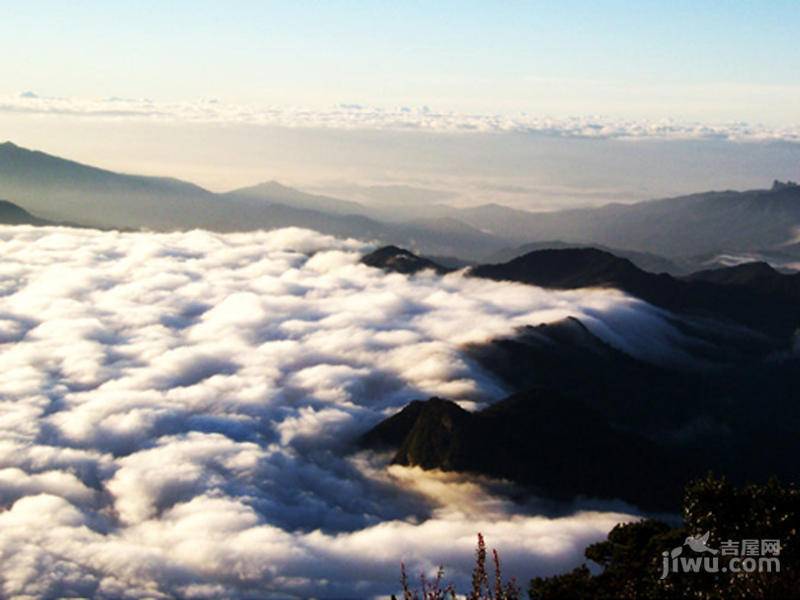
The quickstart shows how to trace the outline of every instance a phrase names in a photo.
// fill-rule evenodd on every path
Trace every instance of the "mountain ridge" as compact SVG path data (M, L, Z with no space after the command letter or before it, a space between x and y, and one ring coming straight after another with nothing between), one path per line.
M216 194L194 184L174 179L121 174L6 143L0 146L0 195L29 211L49 220L102 228L142 228L158 231L184 230L199 228L223 232L269 229L291 226L305 227L332 235L420 246L435 254L471 257L471 253L482 253L488 248L499 249L503 242L465 227L448 231L406 223L386 223L362 214L338 214L289 205L260 197L243 197L232 193ZM294 197L313 197L298 191L293 191Z
M512 481L548 498L567 499L577 495L609 500L619 498L648 509L670 510L680 499L675 492L690 472L689 463L676 452L667 453L646 438L611 427L602 414L585 403L549 389L533 388L512 395L478 412L468 412L452 401L436 398L411 403L364 434L360 439L360 446L372 449L395 448L392 464L483 475ZM637 474L661 470L659 481L646 488L638 484Z
M687 281L702 281L722 285L745 288L757 291L761 293L784 296L793 300L800 301L800 273L782 273L763 261L757 261L734 266L705 270L696 272L686 277Z
M36 225L40 226L49 225L55 225L55 223L37 217L12 202L0 199L0 223L5 224L11 224L16 225L21 224Z
M687 371L667 365L647 364L601 341L579 319L569 318L557 322L525 327L510 336L466 348L468 357L501 381L511 395L475 412L468 412L455 403L439 398L415 401L360 435L358 447L392 453L391 463L487 476L516 482L533 495L564 500L580 496L623 500L646 510L674 510L679 499L676 493L686 478L698 477L711 470L739 482L761 480L767 472L784 478L796 472L794 457L800 449L800 411L795 400L800 389L796 375L800 358L796 355L777 360L754 358L721 368ZM641 486L642 474L650 475L647 486Z
M341 215L355 214L371 216L368 208L358 203L328 196L307 193L297 189L286 186L275 180L271 180L251 186L234 189L222 195L239 199L244 198L271 203L278 203L294 207L320 211L324 212L329 211Z
M790 244L800 230L800 185L775 182L769 190L715 191L627 204L610 204L600 207L544 212L529 212L490 202L472 208L412 206L407 212L402 202L382 209L342 199L306 193L272 181L220 194L178 179L117 173L8 143L0 144L0 196L45 219L109 228L144 228L160 231L200 228L223 232L295 226L313 228L325 233L411 247L422 252L486 263L486 257L514 245L535 244L555 240L574 245L600 246L626 253L640 265L660 264L674 274L697 270L697 257L758 252L766 256L779 250L786 265L800 264L800 246Z
M534 251L503 264L472 267L468 272L473 276L497 280L505 280L552 288L575 289L590 287L613 287L661 308L680 313L721 316L759 331L783 338L791 336L800 321L800 309L787 298L774 298L760 292L756 297L753 289L720 285L711 281L676 278L666 273L653 274L636 267L631 261L594 248ZM753 310L756 304L767 308L763 310Z
M666 273L654 274L639 268L632 261L595 248L565 248L559 249L537 250L503 263L469 267L466 272L470 276L501 281L510 281L554 289L578 289L596 287L607 287L617 289L658 307L680 314L716 318L743 326L772 338L779 348L792 344L796 329L800 324L800 307L796 301L799 276L785 275L775 272L776 281L771 281L769 289L759 289L758 285L745 286L724 284L702 275L677 278ZM444 274L448 269L428 259L423 259L406 250L392 247L379 249L361 260L370 266L396 272L400 263L395 260L400 254L405 274L427 269ZM771 293L782 281L791 282L785 284L787 292L779 294Z

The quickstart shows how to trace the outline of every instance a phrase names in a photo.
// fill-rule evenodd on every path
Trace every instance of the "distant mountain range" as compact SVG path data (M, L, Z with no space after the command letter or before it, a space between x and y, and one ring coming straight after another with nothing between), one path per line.
M770 190L710 192L631 204L611 204L603 207L534 214L498 206L480 208L462 212L462 220L473 225L480 223L481 229L489 233L506 235L513 239L526 238L527 242L554 240L605 246L673 257L690 258L702 254L776 249L795 241L800 231L800 185L775 182Z
M358 208L357 204L304 193L272 183L223 194L216 194L193 184L173 179L121 174L85 165L7 143L0 145L0 195L41 218L56 221L68 221L103 228L141 228L162 231L202 228L221 232L276 228L294 226L310 228L331 235L381 241L422 248L431 253L468 257L500 249L504 242L464 224L443 223L441 227L432 222L406 223L383 222L361 214L341 214Z
M776 182L770 190L710 192L677 198L548 213L535 213L492 204L460 209L439 203L410 202L411 188L381 188L382 205L367 204L294 190L273 181L220 194L177 179L128 175L100 169L20 147L9 142L0 145L0 196L42 219L109 228L144 228L158 230L204 228L221 232L292 226L313 228L321 232L400 245L425 254L447 256L454 265L462 261L501 262L535 249L592 246L610 251L649 271L681 274L734 261L763 259L781 266L800 265L800 186Z

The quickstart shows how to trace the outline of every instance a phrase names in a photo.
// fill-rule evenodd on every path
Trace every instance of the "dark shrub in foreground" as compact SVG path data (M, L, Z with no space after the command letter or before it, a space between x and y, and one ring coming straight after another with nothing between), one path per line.
M593 576L586 564L568 573L548 578L535 578L530 582L529 595L534 600L611 599L648 600L682 598L703 600L800 598L800 551L798 536L800 528L800 491L795 485L785 486L773 480L764 485L748 485L737 489L725 480L709 477L687 485L683 503L683 527L671 527L658 521L648 520L617 526L609 534L607 540L590 546L585 551L585 557L600 566L603 571ZM777 555L772 550L766 553L764 566L751 573L741 572L741 562L731 566L731 559L741 560L751 557L757 562L763 554L763 540L778 540L780 545ZM717 560L718 570L715 574L704 568L697 572L687 572L681 565L680 560L696 560L699 556L713 566ZM688 544L690 535L693 540L709 532L707 546L712 549L697 554ZM752 557L742 550L742 542L751 549ZM679 565L677 573L672 566Z

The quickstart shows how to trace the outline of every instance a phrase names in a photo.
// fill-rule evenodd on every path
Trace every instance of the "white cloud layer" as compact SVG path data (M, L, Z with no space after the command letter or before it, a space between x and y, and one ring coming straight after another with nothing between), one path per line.
M457 476L386 466L384 457L346 452L353 437L410 400L435 394L472 402L485 402L503 395L501 385L466 359L459 347L509 333L517 326L577 316L602 337L637 352L636 338L668 339L670 331L653 308L613 291L552 292L515 284L451 276L386 274L358 263L367 245L298 229L225 235L202 232L155 234L0 226L0 563L0 597L21 597L194 598L283 596L369 596L396 590L400 560L414 573L443 562L454 580L466 579L477 531L505 555L510 572L525 577L574 565L586 543L601 537L626 514L586 511L548 517L532 505L517 505L493 493L493 483L468 482Z
M566 117L551 117L521 113L507 115L473 114L439 111L424 107L382 108L357 104L342 104L326 109L311 109L281 106L239 105L213 100L203 100L191 102L159 102L147 99L110 98L98 99L47 97L28 91L17 95L0 97L0 114L58 116L118 120L149 120L169 122L242 124L287 127L445 132L510 132L572 138L623 139L671 139L680 140L703 139L745 141L763 141L776 140L800 142L800 126L771 127L756 123L736 122L711 123L685 122L669 119L656 121L623 119L593 115Z

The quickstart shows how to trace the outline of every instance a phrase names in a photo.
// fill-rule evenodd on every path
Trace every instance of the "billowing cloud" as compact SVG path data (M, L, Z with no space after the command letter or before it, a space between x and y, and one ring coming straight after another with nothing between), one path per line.
M657 121L624 119L595 115L556 117L518 113L505 115L474 114L432 110L428 107L375 107L357 104L340 104L327 109L311 109L287 106L239 105L209 99L187 102L159 102L148 99L134 99L113 97L100 99L45 97L29 91L15 96L0 97L0 114L58 116L113 120L148 120L164 122L244 124L287 127L441 132L446 133L469 132L512 132L571 138L628 139L664 139L687 140L698 139L752 141L776 140L800 142L800 126L773 127L743 122L700 123L667 119Z
M502 397L506 389L462 354L463 345L513 333L514 327L576 316L610 342L638 353L641 335L668 345L673 334L656 309L611 290L559 292L450 274L389 275L358 263L367 245L298 229L225 235L199 231L167 234L123 233L57 228L0 227L0 325L0 596L164 597L366 596L395 591L401 559L414 573L443 562L452 578L464 583L478 530L504 554L510 572L520 577L559 570L578 562L582 548L628 517L619 507L548 514L541 505L514 503L496 492L497 483L386 465L386 457L351 452L354 437L410 400L438 394L476 405Z

